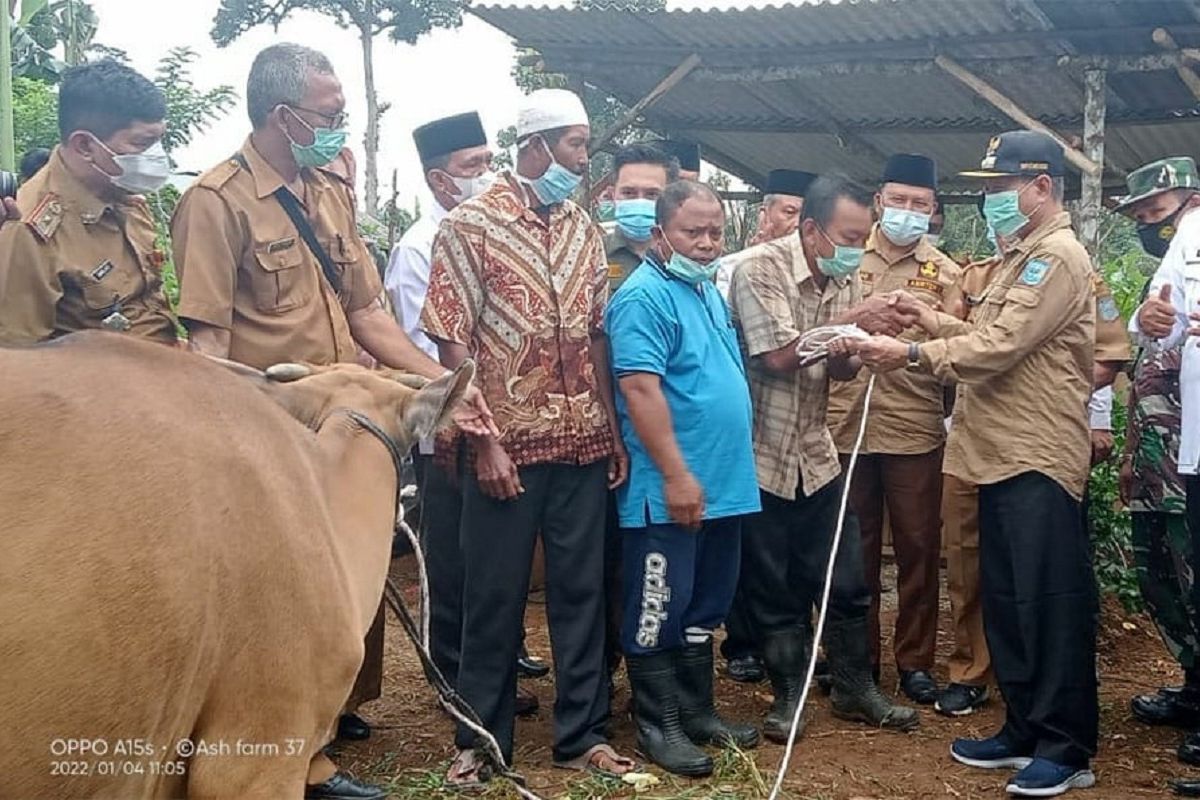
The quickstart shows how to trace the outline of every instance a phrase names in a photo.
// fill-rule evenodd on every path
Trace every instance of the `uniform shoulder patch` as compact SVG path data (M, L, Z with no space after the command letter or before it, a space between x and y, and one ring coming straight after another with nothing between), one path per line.
M203 173L197 181L197 185L212 189L219 189L241 171L242 167L233 159L228 159Z
M1036 286L1041 284L1050 270L1050 263L1039 259L1033 259L1026 263L1019 278L1019 282L1024 285L1031 286Z
M26 223L29 228L40 241L44 243L49 241L60 226L64 216L64 208L61 200L55 193L47 193L31 211L27 217Z
M1117 320L1121 314L1113 297L1110 295L1098 298L1097 305L1097 312L1099 316L1103 321L1110 322Z

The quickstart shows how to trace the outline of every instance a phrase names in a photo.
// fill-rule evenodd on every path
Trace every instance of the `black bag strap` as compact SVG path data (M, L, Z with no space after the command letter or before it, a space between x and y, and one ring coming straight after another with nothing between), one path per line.
M317 259L320 264L323 274L335 293L340 295L342 287L341 278L330 256L317 239L313 230L297 199L286 186L282 186L272 194L288 216L309 249ZM249 167L243 155L239 152L232 157L241 167L249 172Z

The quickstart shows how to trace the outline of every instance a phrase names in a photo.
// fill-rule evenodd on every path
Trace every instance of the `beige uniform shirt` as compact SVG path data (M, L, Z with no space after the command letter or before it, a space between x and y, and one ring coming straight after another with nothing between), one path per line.
M972 324L945 319L940 338L920 345L920 365L942 381L959 383L952 427L946 447L944 472L974 484L996 483L1031 470L1046 474L1077 499L1082 497L1089 469L1090 445L1086 407L1091 392L1096 315L1089 256L1072 231L1065 211L1042 225L1003 257L972 315Z
M942 382L928 373L909 370L897 370L876 376L862 453L912 455L929 453L942 445L945 438L945 394ZM900 249L886 241L876 229L869 242L859 274L864 298L876 292L907 291L931 307L942 310L959 308L961 293L959 286L961 267L922 238L913 249ZM828 413L829 426L839 453L851 453L859 432L866 389L871 372L861 369L853 381L831 383ZM925 342L929 337L920 327L914 326L900 335L904 342Z
M631 245L613 223L610 230L605 229L609 226L601 226L601 230L604 235L603 241L607 260L610 298L619 287L640 265L643 259L634 251Z
M0 231L0 344L27 344L87 329L123 331L165 343L176 341L173 318L162 290L161 268L166 254L157 246L154 220L143 198L127 194L121 202L108 202L95 195L69 172L57 148L44 168L20 188L17 199L23 222L5 224Z
M344 181L330 172L306 169L301 172L305 192L301 200L315 235L333 261L341 280L341 292L337 295L324 276L322 267L272 193L285 183L248 140L240 152L249 169L231 159L206 172L182 197L173 222L173 241L180 282L179 316L230 331L230 359L260 368L287 361L321 364L355 361L358 353L345 315L376 302L382 288L375 265L357 231L352 195Z
M858 279L827 280L824 287L818 286L808 267L799 236L787 236L744 250L732 279L729 301L744 350L754 412L753 442L760 489L784 499L796 499L797 487L808 497L841 474L838 458L825 418L829 381L825 362L784 375L769 371L757 357L795 342L803 332L828 324L861 300Z

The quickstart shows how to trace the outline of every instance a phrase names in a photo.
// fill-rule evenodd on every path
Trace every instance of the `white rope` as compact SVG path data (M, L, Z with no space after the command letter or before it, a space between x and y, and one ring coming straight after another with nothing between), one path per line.
M843 491L834 535L827 564L823 592L804 685L791 725L784 755L768 800L777 800L790 763L792 751L813 680L818 659L818 647L822 639L828 610L834 570L844 526L852 477L865 435L870 404L876 377L872 372L867 384L858 435L845 473ZM817 359L826 355L829 343L840 338L866 339L870 336L855 326L829 326L813 329L800 338L796 350L803 363L806 358Z

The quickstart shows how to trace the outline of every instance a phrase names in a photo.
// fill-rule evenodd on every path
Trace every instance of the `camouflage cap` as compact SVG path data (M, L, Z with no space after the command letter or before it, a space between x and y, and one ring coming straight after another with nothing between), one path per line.
M1121 212L1141 201L1162 193L1178 189L1200 190L1200 179L1195 162L1191 157L1170 157L1152 162L1130 173L1127 177L1128 195L1121 199L1115 210Z

